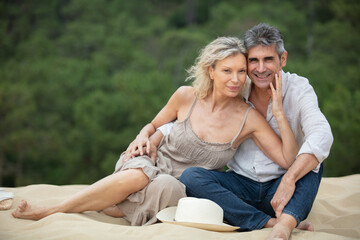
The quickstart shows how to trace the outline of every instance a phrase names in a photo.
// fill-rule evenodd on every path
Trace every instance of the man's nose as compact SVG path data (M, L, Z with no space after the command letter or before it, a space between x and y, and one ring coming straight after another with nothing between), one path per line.
M258 73L259 72L263 72L267 70L266 69L265 65L263 61L259 61L257 68Z

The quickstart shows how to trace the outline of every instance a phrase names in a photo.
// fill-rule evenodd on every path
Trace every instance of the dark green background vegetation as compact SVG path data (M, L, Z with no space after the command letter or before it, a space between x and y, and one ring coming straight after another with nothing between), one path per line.
M360 138L360 71L359 67L360 45L360 5L358 0L276 0L272 1L256 0L236 0L226 1L204 0L130 0L97 0L1 0L0 5L0 186L17 186L38 183L65 184L90 183L111 173L119 155L125 149L141 128L154 117L177 87L185 84L186 69L192 64L200 48L217 36L228 35L241 37L247 29L260 22L266 22L279 28L284 35L285 46L289 53L285 71L295 72L308 78L318 95L320 107L330 122L335 139L330 156L325 162L325 176L340 176L359 173Z

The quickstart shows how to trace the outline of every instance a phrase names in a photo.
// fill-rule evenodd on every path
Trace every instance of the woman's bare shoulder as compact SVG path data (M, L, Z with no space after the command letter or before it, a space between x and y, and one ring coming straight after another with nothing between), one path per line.
M187 95L194 95L195 93L195 89L191 86L180 86L177 90L176 92L180 94Z
M267 122L265 118L256 110L253 108L251 108L248 114L247 119L248 120L247 123L248 123L247 125L250 129L255 130L260 128L264 126Z
M178 100L181 100L183 102L193 101L193 100L195 97L195 91L193 87L189 86L182 86L178 88L175 93Z

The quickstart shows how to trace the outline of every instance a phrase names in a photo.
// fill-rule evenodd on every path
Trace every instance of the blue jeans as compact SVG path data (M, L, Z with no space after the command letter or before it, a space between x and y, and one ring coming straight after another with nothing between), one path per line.
M210 199L220 205L224 211L224 218L229 224L240 227L242 231L259 229L263 228L270 218L274 218L275 214L270 202L274 195L280 182L282 177L263 183L254 181L250 179L237 174L233 171L225 172L212 171L197 167L193 167L185 170L181 175L180 180L186 187L187 196ZM289 214L295 218L298 224L307 217L311 209L316 196L321 179L323 167L322 164L319 173L310 172L301 179L297 181L295 191L291 199L285 207L283 213Z

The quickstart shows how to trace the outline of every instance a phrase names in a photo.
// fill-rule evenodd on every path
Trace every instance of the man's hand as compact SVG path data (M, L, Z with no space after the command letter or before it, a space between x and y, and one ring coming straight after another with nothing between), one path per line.
M148 154L147 155L152 159L155 164L156 164L157 150L157 148L154 144L150 144L150 150Z
M270 203L271 203L273 209L277 218L279 218L281 215L284 208L290 200L292 197L295 190L295 180L288 178L284 175Z
M292 165L284 175L271 201L271 204L275 212L277 218L279 218L284 208L293 196L296 187L295 183L316 167L319 163L316 157L312 154L304 154L299 155Z

